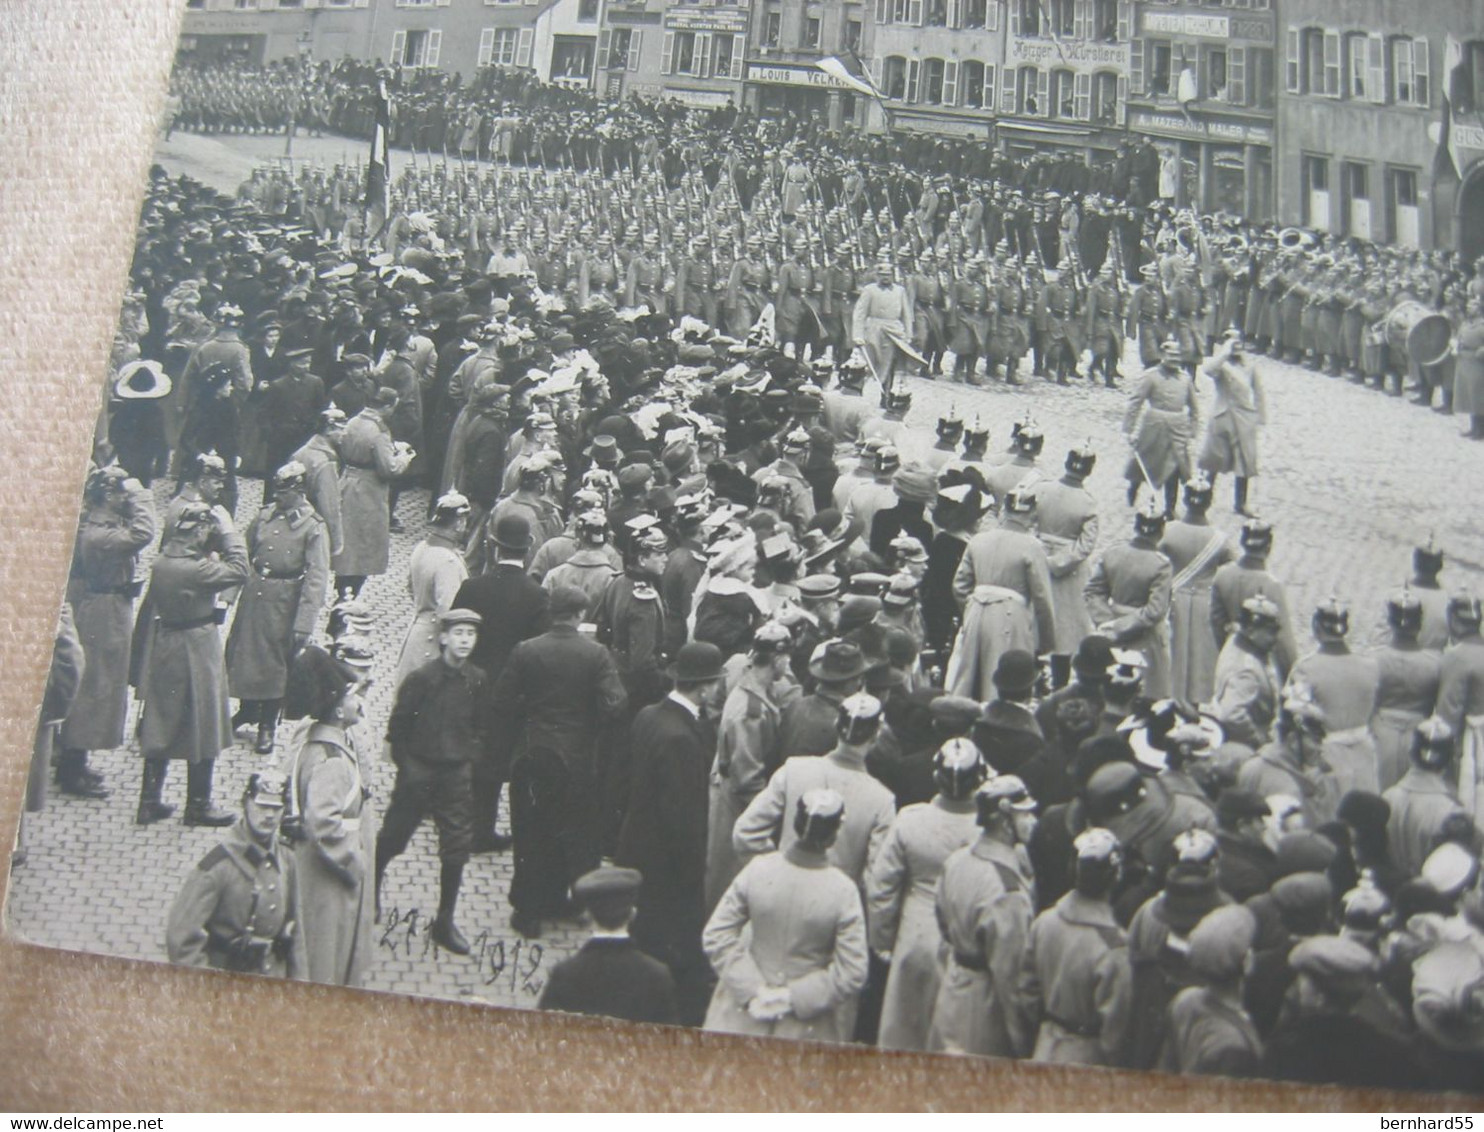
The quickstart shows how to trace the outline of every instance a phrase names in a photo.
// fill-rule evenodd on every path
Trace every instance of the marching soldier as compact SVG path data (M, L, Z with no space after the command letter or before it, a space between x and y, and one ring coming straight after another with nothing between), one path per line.
M992 295L983 257L976 253L968 261L954 285L949 298L949 307L952 329L949 345L955 356L953 379L962 384L979 385L976 372L980 357L989 353L992 327Z
M1089 373L1090 382L1101 361L1105 385L1112 389L1120 375L1119 368L1123 347L1123 299L1121 287L1115 275L1113 263L1109 259L1090 288L1086 301L1085 333L1092 352L1092 361Z

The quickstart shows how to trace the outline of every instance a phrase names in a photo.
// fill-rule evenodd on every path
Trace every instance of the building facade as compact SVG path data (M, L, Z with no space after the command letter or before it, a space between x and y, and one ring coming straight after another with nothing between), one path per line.
M1203 4L1140 3L1130 52L1128 125L1131 131L1154 138L1161 154L1163 186L1179 206L1226 212L1261 222L1273 218L1275 206L1274 153L1276 129L1275 17L1268 0L1208 0Z
M188 0L177 51L184 58L206 61L227 58L260 64L309 53L318 59L371 58L372 0Z
M891 127L988 138L993 132L1004 45L1005 0L875 0L871 12L872 76L886 97L885 106L871 104L867 120L872 128L883 128L889 115Z
M805 118L816 118L834 130L864 123L864 101L842 82L818 68L818 60L833 56L847 62L864 54L868 14L865 3L850 0L755 0L750 10L749 41L743 76L744 106L763 117L789 113Z
M1277 126L1284 154L1276 179L1280 219L1321 231L1425 248L1457 248L1472 257L1484 253L1484 129L1473 91L1484 91L1484 9L1474 0L1432 0L1425 4L1396 0L1283 0L1278 12L1283 22L1284 47ZM1442 151L1446 102L1449 106L1447 147Z

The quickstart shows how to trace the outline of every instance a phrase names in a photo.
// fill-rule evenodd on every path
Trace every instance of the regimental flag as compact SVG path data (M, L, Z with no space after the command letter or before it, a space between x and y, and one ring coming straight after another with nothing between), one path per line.
M849 89L880 101L884 96L876 86L870 81L869 76L863 78L852 73L838 57L831 56L818 60L816 66L836 79Z
M377 107L367 171L366 193L364 210L367 238L379 236L387 224L390 209L389 200L390 171L389 144L391 129L391 104L384 77L379 84Z

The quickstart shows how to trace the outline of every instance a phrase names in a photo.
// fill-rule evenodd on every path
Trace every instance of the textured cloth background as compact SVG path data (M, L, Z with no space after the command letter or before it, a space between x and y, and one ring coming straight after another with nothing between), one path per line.
M641 1108L1237 1109L1264 1108L1411 1110L1451 1107L1441 1099L1183 1080L1156 1076L1040 1070L1020 1065L750 1042L216 975L39 949L0 939L0 1108L25 1110ZM32 735L72 540L88 447L183 0L5 0L0 14L0 529L0 833L7 847L16 829Z

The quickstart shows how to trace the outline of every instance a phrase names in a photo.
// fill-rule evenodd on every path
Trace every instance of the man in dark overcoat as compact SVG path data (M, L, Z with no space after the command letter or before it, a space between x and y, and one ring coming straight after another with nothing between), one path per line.
M513 928L530 937L540 933L542 918L569 914L569 884L598 864L598 848L595 833L595 755L598 738L626 711L627 697L611 652L578 631L589 600L579 587L558 585L550 594L551 629L515 646L495 686L492 709L514 740L511 774L511 798L515 869L510 891Z
M497 560L490 572L464 580L454 600L454 606L478 612L484 622L471 660L487 674L492 685L499 680L512 650L520 642L542 634L548 627L548 591L525 571L524 561L531 542L530 524L523 515L511 514L496 521L491 541L495 544ZM495 833L501 788L509 773L511 754L511 728L492 729L483 756L475 763L473 806L475 826L473 852L483 853L508 849L511 841Z
M647 878L639 897L634 930L635 943L668 966L676 981L681 1024L697 1027L703 1022L712 987L711 970L699 943L707 914L704 889L710 769L715 756L716 731L712 718L723 679L721 650L709 642L692 642L682 647L669 673L676 685L664 699L639 711L632 730L633 760L627 809L618 842L617 863L638 869Z

